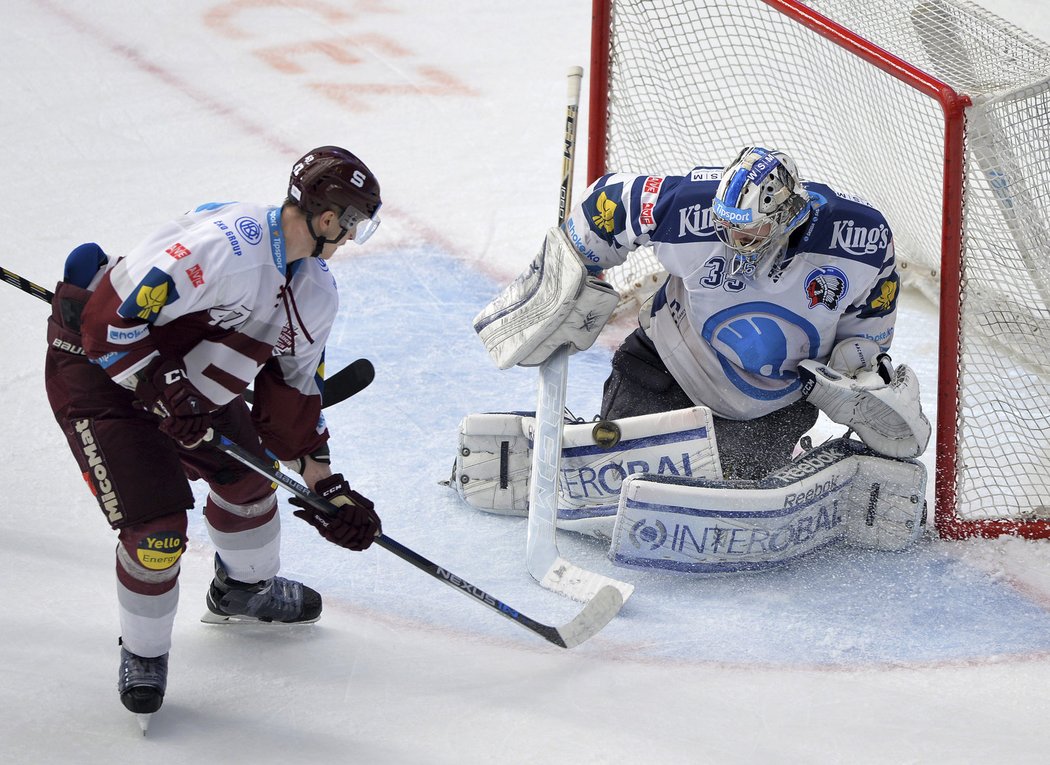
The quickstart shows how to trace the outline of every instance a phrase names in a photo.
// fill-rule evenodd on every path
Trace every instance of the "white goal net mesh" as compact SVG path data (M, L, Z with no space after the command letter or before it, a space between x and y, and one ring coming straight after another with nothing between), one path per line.
M683 3L676 0L615 0L612 9L605 170L655 174L683 173L698 164L722 165L747 144L768 145L794 156L803 175L870 200L885 213L894 231L902 278L936 300L941 279L960 284L961 304L940 307L960 315L957 472L954 480L961 520L1050 518L1050 89L1050 47L965 0L807 0L801 3L973 100L965 121L965 173L963 218L949 223L963 231L964 272L941 273L943 181L945 170L945 117L939 102L759 0ZM608 276L613 285L628 295L656 288L662 280L651 253L642 252Z

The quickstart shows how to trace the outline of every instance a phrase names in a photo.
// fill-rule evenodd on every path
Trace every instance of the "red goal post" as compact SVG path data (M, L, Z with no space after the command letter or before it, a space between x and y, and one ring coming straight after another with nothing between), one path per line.
M594 0L589 103L588 181L614 171L656 174L684 173L697 164L722 165L744 145L755 143L781 148L796 158L803 175L870 199L887 217L894 231L902 280L939 304L938 325L937 355L935 523L942 538L1014 534L1034 538L1050 536L1050 47L967 0L711 0L689 4L674 0ZM615 287L639 302L662 281L657 261L643 250L608 276ZM924 403L931 409L933 392L925 390ZM916 368L925 360L900 358Z

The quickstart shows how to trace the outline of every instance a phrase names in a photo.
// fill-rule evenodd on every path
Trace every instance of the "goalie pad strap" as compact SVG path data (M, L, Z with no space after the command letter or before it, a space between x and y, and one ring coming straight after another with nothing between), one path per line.
M571 353L590 348L618 304L619 296L612 287L595 276L591 276L559 227L549 229L541 250L527 270L508 286L474 318L474 328L492 358L501 370L517 365L532 366L541 364L557 348L568 344Z
M699 574L715 574L761 570L774 567L840 541L855 546L884 550L899 550L911 544L920 534L926 473L920 462L887 460L855 441L837 438L809 452L796 461L757 481L726 481L635 475L624 480L609 556L617 565Z

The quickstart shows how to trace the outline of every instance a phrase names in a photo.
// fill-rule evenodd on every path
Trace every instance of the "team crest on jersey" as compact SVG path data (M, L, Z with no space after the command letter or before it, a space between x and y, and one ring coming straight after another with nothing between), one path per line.
M888 277L878 282L875 286L858 315L863 318L868 318L885 316L895 310L897 300L899 292L899 278L895 271Z
M805 279L805 289L810 302L809 308L822 306L831 311L837 310L841 298L847 293L849 285L847 277L843 271L833 266L825 266L811 272Z
M616 200L622 195L622 184L615 184L590 195L584 202L584 211L590 222L590 228L605 241L612 243L616 233L624 229L624 221L625 215L621 205Z
M151 322L155 320L158 314L163 307L178 300L179 296L171 277L159 268L152 268L145 278L140 282L127 299L123 302L118 310L118 314L127 319L137 319Z
M242 216L236 220L234 225L249 245L256 245L261 242L263 233L261 224L252 217Z

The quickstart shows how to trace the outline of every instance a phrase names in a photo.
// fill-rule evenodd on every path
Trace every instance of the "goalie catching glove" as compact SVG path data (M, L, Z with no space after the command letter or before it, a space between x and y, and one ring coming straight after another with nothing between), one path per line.
M931 435L931 427L921 408L918 378L906 364L893 371L888 354L878 352L878 345L866 339L853 338L839 343L833 352L828 365L810 359L801 362L798 369L804 398L824 412L832 420L853 429L866 445L881 454L898 459L916 458L924 452Z
M380 520L374 509L373 502L350 488L342 475L338 473L317 481L315 491L338 510L338 514L331 515L320 511L294 496L289 502L303 509L296 510L293 514L315 527L325 539L347 549L358 551L368 548L382 530Z
M589 274L584 264L559 227L553 227L548 232L542 249L525 272L509 285L474 318L474 328L499 369L507 369L515 365L534 366L541 364L559 347L568 345L572 353L590 348L620 301L618 293L604 281Z

